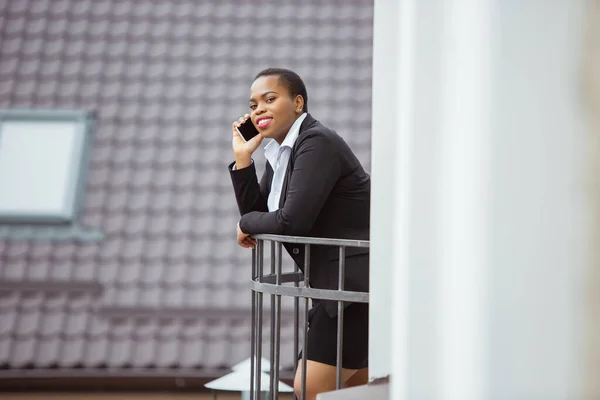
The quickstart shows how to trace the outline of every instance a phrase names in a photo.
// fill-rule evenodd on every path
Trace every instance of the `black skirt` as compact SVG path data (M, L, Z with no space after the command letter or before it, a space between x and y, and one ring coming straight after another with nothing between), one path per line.
M353 303L344 308L342 364L342 368L356 370L368 367L369 307L368 303ZM337 316L333 317L328 315L321 303L315 302L314 306L309 312L309 328L307 342L307 359L329 365L336 366L337 350Z

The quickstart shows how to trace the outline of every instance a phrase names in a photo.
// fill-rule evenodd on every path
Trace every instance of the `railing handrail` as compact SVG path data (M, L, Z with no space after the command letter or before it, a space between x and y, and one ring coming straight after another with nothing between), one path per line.
M300 236L293 236L269 234L257 234L252 236L254 239L285 243L318 245L337 246L349 247L370 248L370 241L366 240L345 239L329 238L306 237Z

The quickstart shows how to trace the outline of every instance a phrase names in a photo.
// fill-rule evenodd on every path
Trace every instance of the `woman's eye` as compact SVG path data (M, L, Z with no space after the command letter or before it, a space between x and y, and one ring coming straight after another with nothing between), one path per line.
M274 97L270 97L266 99L267 103L272 103L275 99Z
M256 109L256 105L255 104L251 104L250 106L249 104L249 108L252 110Z

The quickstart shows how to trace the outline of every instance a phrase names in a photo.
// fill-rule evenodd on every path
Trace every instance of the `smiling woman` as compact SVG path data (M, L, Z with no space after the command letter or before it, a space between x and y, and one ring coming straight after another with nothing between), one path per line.
M249 106L251 111L232 124L232 144L235 162L229 165L230 173L241 217L237 230L238 245L247 248L255 247L251 234L275 234L332 238L369 240L370 178L344 140L334 131L324 126L307 112L307 90L300 77L290 70L272 68L259 72L251 86ZM306 399L314 399L318 393L335 390L336 384L337 302L315 300L310 312L307 354ZM347 303L344 313L343 369L342 376L345 386L366 384L368 375L368 303ZM336 248L315 245L310 254L311 275L309 284L314 288L337 289L339 256ZM347 248L344 290L367 292L369 287L368 248ZM267 163L265 171L259 183L252 157L264 138L274 139L264 148ZM236 129L250 118L260 133L246 143ZM304 249L287 243L286 249L297 265L304 266ZM300 395L301 377L298 371L295 378L295 391Z

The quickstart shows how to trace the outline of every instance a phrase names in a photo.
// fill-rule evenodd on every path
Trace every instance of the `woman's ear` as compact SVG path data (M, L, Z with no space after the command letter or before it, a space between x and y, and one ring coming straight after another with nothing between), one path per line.
M304 108L304 100L302 96L301 95L297 95L295 99L294 105L296 114L297 113L302 113Z

